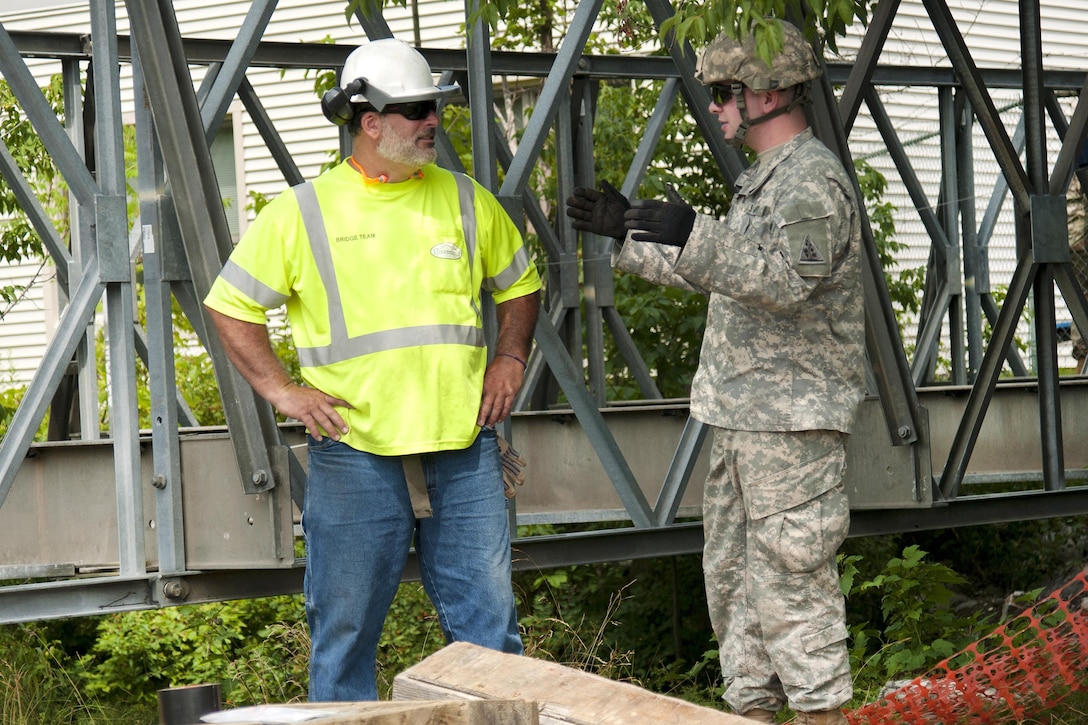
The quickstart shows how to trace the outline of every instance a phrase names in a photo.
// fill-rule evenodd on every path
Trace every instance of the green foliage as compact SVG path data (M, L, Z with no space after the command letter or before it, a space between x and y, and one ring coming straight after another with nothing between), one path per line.
M63 669L56 667L58 655L53 643L46 642L37 628L5 626L0 629L0 649L6 653L0 660L0 719L5 723L23 723L35 721L45 713L59 722L68 718L71 706L65 702L74 694L78 696L78 690L66 676Z
M350 25L357 12L361 13L367 18L372 18L379 17L383 8L387 5L393 5L401 7L406 7L406 0L348 0L345 11L345 20Z
M175 356L175 376L177 388L187 403L198 425L204 426L225 425L225 416L215 379L211 358L207 355L182 353ZM148 420L151 416L147 410Z
M236 657L227 663L226 676L231 685L230 700L239 705L279 702L285 703L305 700L307 695L310 642L301 596L272 600L260 630L243 644Z
M52 636L48 623L30 623L0 626L0 709L0 721L7 725L132 725L149 722L135 717L128 707L115 707L101 702L80 689L70 645Z
M984 622L978 610L961 616L951 605L954 594L952 587L963 584L966 580L946 565L925 560L926 552L915 546L907 546L901 556L890 559L881 572L870 580L861 580L858 576L859 556L840 556L841 585L850 602L854 597L874 594L879 597L881 620L851 626L851 652L852 670L861 678L874 679L878 682L920 674L977 638Z
M1 722L17 725L68 723L143 725L152 721L155 688L197 682L221 682L228 705L295 701L305 698L309 645L301 597L278 597L0 628L0 709ZM515 573L515 588L527 654L720 708L721 676L705 605L700 556L692 555ZM964 579L946 564L934 561L916 545L899 546L905 535L848 540L840 564L849 613L856 705L872 699L887 680L913 677L986 633L998 614L972 603L966 616L956 612ZM393 677L441 647L443 640L434 610L418 583L402 584L386 622L379 649L379 692L388 697ZM1005 547L995 545L1011 532L973 526L978 538L961 540L961 559L1003 563L989 571L1016 572L1026 581L1051 576L1042 566L1069 567L1060 557L1079 554L1067 546L1042 557L1039 551L1066 537L1084 541L1085 521L1072 518L1035 539L1027 529ZM1083 707L1075 701L1047 718L1025 722L1077 723ZM1014 600L1018 608L1037 595L1032 592ZM978 551L1001 553L979 558Z
M901 537L902 542L920 546L971 580L977 596L1001 600L1010 592L1030 590L1043 585L1053 588L1066 581L1082 569L1088 561L1088 517L1077 516L1050 519L1022 521L912 533ZM972 487L971 493L998 495L1015 488L1007 483ZM979 551L985 551L987 556L978 556Z
M719 669L716 654L708 657L707 646L712 638L703 592L701 560L697 555L601 564L542 571L527 571L514 575L527 654L617 679L632 681L657 692L671 693L711 705L721 696Z
M97 639L90 652L79 661L85 692L104 701L129 702L153 712L157 690L168 687L218 682L223 684L224 703L231 706L252 704L271 694L288 699L301 697L305 692L308 649L298 646L305 636L283 628L285 622L297 627L304 619L302 599L298 596L284 596L222 604L205 604L110 615L100 620ZM257 668L261 662L275 663L272 678Z
M536 3L512 3L506 11L499 26L492 25L491 48L495 50L524 51L529 48L545 52L556 52L567 33L577 4L569 1L546 0ZM589 34L585 51L593 53L615 53L626 47L643 48L648 40L654 37L655 31L651 16L643 3L604 2L599 12L597 28ZM600 32L601 28L616 29L618 34L607 37ZM477 16L469 16L470 23Z
M492 45L493 50L519 50L527 48L538 48L546 52L555 52L557 39L565 34L572 13L570 3L551 0L543 0L538 3L514 3L506 13L502 29L493 40Z
M610 637L610 629L619 623L614 619L622 603L629 597L624 594L628 585L611 594L607 607L599 620L591 620L584 611L575 619L543 614L553 606L558 610L560 606L556 599L547 604L544 598L538 593L533 611L521 619L529 640L526 654L543 659L549 659L570 667L594 673L615 680L633 680L632 659L633 652L620 649ZM545 585L549 595L554 596L557 588L551 584L557 580L541 577L536 582Z
M895 269L897 254L907 248L906 244L895 239L894 206L883 198L887 188L886 177L864 160L855 159L854 163L856 175L865 204L875 244L901 335L906 326L908 318L919 313L925 280L925 268L922 266L900 270L894 274L888 270Z
M869 0L746 0L742 2L729 2L722 0L704 3L693 0L682 0L676 4L676 13L661 24L661 35L667 38L671 33L676 44L687 42L695 46L704 45L721 32L738 39L746 38L749 33L754 34L757 54L768 63L782 47L782 31L780 22L788 18L798 24L810 40L820 40L833 50L837 50L836 37L845 35L846 30L857 19L863 23L867 22Z
M225 705L230 707L269 702L292 702L305 700L308 686L309 638L302 596L286 596L215 604L205 604L112 615L100 620L93 645L77 664L83 692L101 702L132 702L147 710L154 704L158 688L215 682L221 684ZM434 609L419 583L401 584L379 641L378 668L379 694L388 699L394 677L446 644Z
M68 223L67 214L66 186L55 165L28 119L24 116L11 88L6 81L0 80L0 134L19 168L26 170L26 178L30 188L61 236L65 235ZM20 206L13 188L0 177L0 256L0 260L11 263L41 257L43 253L42 241ZM48 86L41 89L48 104L59 117L63 112L62 80L59 74L52 77ZM26 288L10 284L0 286L0 300L9 306L18 300ZM0 309L0 320L7 313Z
M18 167L25 170L30 187L51 217L60 234L65 235L67 227L65 186L58 170L33 127L25 116L10 86L6 81L0 80L0 132ZM0 216L7 218L0 233L0 259L11 262L42 256L42 241L30 225L18 202L14 190L0 178ZM41 89L46 100L58 117L63 117L62 77L58 74L51 77L49 85Z
M15 385L9 376L8 383L0 386L0 441L6 435L17 409L25 394L26 390L26 385ZM41 441L46 439L49 419L48 410L34 435L34 440ZM8 371L8 376L13 375L12 371Z
M704 45L721 31L735 38L745 38L749 32L755 35L757 52L768 62L782 47L781 19L798 20L807 37L827 44L833 51L837 50L836 37L845 35L847 29L856 20L867 23L870 0L718 0L707 2L681 0L675 4L675 14L662 23L660 30L662 45L689 43L696 47ZM518 3L513 0L482 0L471 7L469 22L485 22L497 34L505 25L523 25L526 19L566 17L572 14L573 3L548 1L534 5ZM601 19L620 42L643 35L632 26L645 11L643 3L632 4L627 0L610 0L602 6ZM406 0L347 0L344 18L350 25L357 12L368 18L378 17L386 6L406 7ZM546 24L530 23L528 27L536 40L549 34Z

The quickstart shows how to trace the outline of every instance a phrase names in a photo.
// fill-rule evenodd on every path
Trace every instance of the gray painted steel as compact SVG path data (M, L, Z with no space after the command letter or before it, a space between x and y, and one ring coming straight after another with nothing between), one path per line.
M27 192L28 185L0 147L0 174L17 189L56 262L69 306L0 448L0 576L53 578L50 582L0 587L2 622L299 591L302 570L293 550L305 470L292 449L302 443L296 428L275 425L271 409L231 369L199 304L231 248L207 143L235 94L240 97L289 184L302 181L298 169L245 74L249 66L338 70L349 47L260 42L275 2L255 2L233 42L182 39L168 3L125 2L134 36L117 36L112 0L91 0L95 46L73 35L0 31L0 68L71 188L73 240L68 251ZM899 3L879 2L856 64L832 67L814 91L816 132L851 165L847 134L864 102L872 113L934 241L925 311L913 362L904 353L870 229L865 224L867 344L871 389L849 451L848 480L856 535L1088 513L1088 492L1080 472L1088 467L1086 379L1057 376L1053 284L1057 282L1079 328L1088 330L1088 304L1069 267L1058 210L1088 118L1084 102L1067 122L1053 93L1088 88L1084 74L1045 71L1038 47L1038 5L1022 4L1024 72L978 69L943 1L923 0L954 68L880 67L876 61ZM669 57L592 57L581 54L601 3L579 3L561 48L555 54L490 53L485 27L475 22L469 52L422 49L434 69L468 84L475 174L522 224L527 217L547 250L549 296L509 434L530 463L529 482L515 498L517 523L616 522L620 531L516 540L516 566L524 568L699 551L700 485L706 470L706 427L689 419L682 401L663 401L616 308L605 240L577 237L563 215L549 222L527 181L550 134L557 138L558 199L579 183L593 184L594 84L627 77L663 80L663 93L623 184L626 193L636 190L673 102L685 102L729 185L744 168L744 158L725 145L708 110L707 91L692 79L693 50L675 47ZM910 158L871 85L928 85L939 89L944 170L941 199L932 204L913 177ZM178 429L187 409L173 382L170 296L178 299L214 361L231 432ZM117 65L133 60L144 91L136 118L142 200L137 230L126 228ZM517 150L508 149L492 118L492 73L541 79L538 100ZM1019 265L1000 310L990 288L986 248L1001 204L1010 194L1018 211ZM133 320L132 236L143 242L147 309L146 356L152 402L152 431L138 431L134 362L145 343ZM965 148L972 122L982 128L1004 173L980 222L954 199L973 197L973 153ZM90 316L106 299L112 439L99 440ZM648 400L634 406L605 400L603 356L606 325ZM22 60L23 53L64 59L68 129L61 128ZM1035 309L1038 380L1002 380L1006 363L1021 377L1028 368L1013 346L1015 329L1030 294ZM47 407L62 417L78 396L83 441L30 444ZM1025 88L1024 120L1010 139L992 102L988 88ZM939 336L951 324L954 387L930 387ZM86 102L95 119L94 149L83 148L80 64L94 53L93 84ZM1021 484L1013 494L976 496L970 487L983 481ZM1053 165L1046 157L1046 112L1064 142ZM391 35L383 18L359 19L370 38ZM189 63L212 65L201 89L192 88ZM658 24L673 13L666 0L647 0ZM445 136L438 139L442 164L460 166ZM981 332L984 315L995 329L985 349ZM974 289L963 288L965 272L977 280ZM560 390L570 408L554 409Z

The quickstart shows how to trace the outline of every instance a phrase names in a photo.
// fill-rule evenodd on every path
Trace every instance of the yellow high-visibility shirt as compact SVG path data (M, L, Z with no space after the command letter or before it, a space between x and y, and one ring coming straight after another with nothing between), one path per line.
M344 162L308 184L289 189L267 205L241 239L204 302L211 308L235 319L264 324L269 310L284 304L306 384L354 405L354 409L339 409L350 430L341 440L353 448L381 455L403 455L468 447L475 438L486 354L480 311L480 287L491 291L497 304L538 291L542 283L515 226L496 199L472 180L430 164L421 176L393 184L367 180ZM319 210L309 221L310 235L302 209Z

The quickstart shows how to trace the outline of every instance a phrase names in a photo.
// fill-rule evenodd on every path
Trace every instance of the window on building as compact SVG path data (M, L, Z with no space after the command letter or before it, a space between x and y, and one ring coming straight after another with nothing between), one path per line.
M245 224L244 194L245 190L244 179L239 169L242 156L241 133L236 122L238 114L233 112L228 114L219 129L210 147L213 165L218 182L228 224L233 241L237 242L244 230Z

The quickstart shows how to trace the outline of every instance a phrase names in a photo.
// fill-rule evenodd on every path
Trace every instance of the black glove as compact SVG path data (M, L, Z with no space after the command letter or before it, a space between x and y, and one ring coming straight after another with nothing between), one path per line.
M696 217L696 211L685 202L676 190L669 184L666 191L670 201L664 202L653 200L636 200L629 210L624 214L626 229L636 231L630 238L634 241L660 243L684 248L688 240Z
M574 229L620 239L625 237L624 213L630 208L630 203L622 193L607 182L601 181L601 191L584 187L577 187L567 201L567 216L575 220L572 224Z

